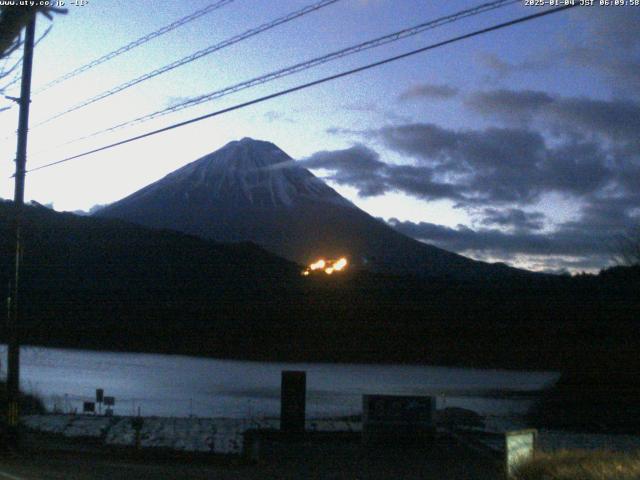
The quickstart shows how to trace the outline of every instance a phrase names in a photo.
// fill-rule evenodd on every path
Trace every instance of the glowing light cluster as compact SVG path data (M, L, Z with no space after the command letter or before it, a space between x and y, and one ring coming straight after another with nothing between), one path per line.
M321 259L317 261L308 266L311 271L312 271L325 268L326 264L326 261L323 259Z
M336 260L330 260L320 259L310 264L302 273L303 276L307 276L314 272L321 271L328 275L331 275L335 272L339 272L344 270L348 265L348 261L344 256Z

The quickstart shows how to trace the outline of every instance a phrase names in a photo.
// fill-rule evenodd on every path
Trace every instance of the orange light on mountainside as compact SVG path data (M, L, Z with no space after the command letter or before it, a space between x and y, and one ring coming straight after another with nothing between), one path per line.
M321 271L328 275L331 275L335 272L339 272L345 270L348 265L348 261L344 256L336 260L330 260L320 259L312 263L302 272L301 272L303 276L308 276L312 273L319 271Z
M341 258L333 264L333 267L334 271L340 271L344 269L348 264L348 263L345 257Z
M312 271L325 268L326 264L326 261L323 259L319 259L319 260L309 265L308 269Z

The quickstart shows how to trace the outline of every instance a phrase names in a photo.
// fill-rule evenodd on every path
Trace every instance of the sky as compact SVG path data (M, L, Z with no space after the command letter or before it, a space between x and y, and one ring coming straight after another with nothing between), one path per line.
M364 210L409 236L470 257L542 271L596 271L610 264L621 235L640 222L640 6L578 7L463 41L145 139L27 174L26 198L70 212L116 201L194 160L242 137L270 140ZM67 4L68 14L38 19L37 39L52 27L35 49L28 157L29 169L161 127L548 8L527 5L524 0L327 63L146 122L69 143L100 130L313 58L479 5L483 0L340 0L39 126L55 114L127 81L312 4L319 0L236 0L68 80L38 93L42 86L68 72L211 4L214 0L172 1L91 0ZM0 197L12 199L17 113L15 106L1 113ZM18 81L3 94L18 96ZM19 51L6 61L5 68L21 57ZM0 108L12 106L12 100L0 99Z

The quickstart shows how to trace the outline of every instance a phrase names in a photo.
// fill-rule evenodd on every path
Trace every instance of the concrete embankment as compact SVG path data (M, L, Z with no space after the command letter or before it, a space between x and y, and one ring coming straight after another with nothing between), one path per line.
M139 430L139 443L141 448L153 448L195 452L207 452L219 454L238 454L242 452L244 432L250 429L268 429L279 428L279 419L266 418L260 419L206 418L144 417ZM69 438L81 438L108 446L128 447L136 445L136 432L135 417L116 417L85 415L30 415L22 418L23 425L33 431L56 434ZM308 420L305 425L309 431L357 431L361 429L360 424L343 420L322 419L324 420Z

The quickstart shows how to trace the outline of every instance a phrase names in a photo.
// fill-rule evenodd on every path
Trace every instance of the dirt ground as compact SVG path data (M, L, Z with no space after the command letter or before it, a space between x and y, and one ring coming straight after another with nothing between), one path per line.
M237 458L196 456L184 456L122 452L100 453L67 449L50 450L26 449L19 454L6 454L0 457L0 480L51 480L154 479L261 479L394 479L449 480L453 479L486 480L501 478L498 466L473 452L446 439L439 439L427 445L413 446L385 445L364 448L360 442L348 441L277 445L264 451L259 461L250 463Z

